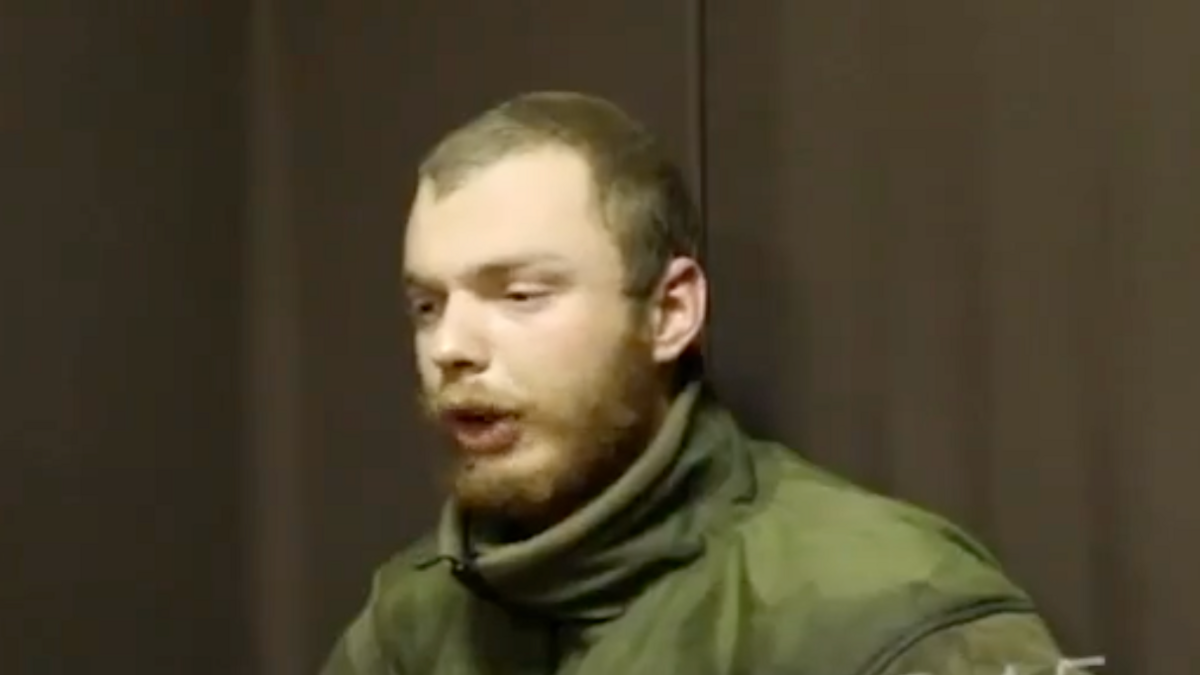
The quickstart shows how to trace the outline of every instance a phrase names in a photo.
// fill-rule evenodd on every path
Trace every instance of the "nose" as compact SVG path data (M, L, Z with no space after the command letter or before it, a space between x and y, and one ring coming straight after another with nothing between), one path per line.
M487 347L481 326L482 318L481 313L468 298L453 296L447 300L430 340L430 355L433 363L447 376L479 372L487 368Z

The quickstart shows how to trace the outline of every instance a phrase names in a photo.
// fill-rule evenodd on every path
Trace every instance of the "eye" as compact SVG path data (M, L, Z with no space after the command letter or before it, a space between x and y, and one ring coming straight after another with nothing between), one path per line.
M505 290L504 299L508 302L520 305L530 305L543 300L549 297L550 293L548 289L542 287L526 286L512 286Z
M438 304L434 299L426 297L414 297L409 299L408 311L411 316L420 321L428 320L434 317L439 310Z

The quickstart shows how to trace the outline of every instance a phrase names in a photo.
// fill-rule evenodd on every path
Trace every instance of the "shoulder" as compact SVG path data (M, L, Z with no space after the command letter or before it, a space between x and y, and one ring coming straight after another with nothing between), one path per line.
M394 555L377 568L373 578L368 611L375 631L385 652L397 657L409 651L409 645L437 635L467 605L466 592L455 581L438 554L435 539L431 534L417 540Z
M997 559L973 536L949 520L913 504L867 490L806 462L786 449L774 445L769 452L756 503L731 530L736 545L744 549L753 573L782 595L808 588L823 595L840 598L889 596L904 588L1012 592L1017 589L1006 579Z
M1027 675L1085 675L1088 668L1105 666L1104 655L1067 655L1062 652L1055 637L1042 619L1031 613L1001 613L931 633L906 648L880 671L885 675L910 675L918 673L935 673L939 675L963 675L982 672L1000 674L1017 672Z
M748 612L753 616L759 653L786 661L804 660L829 664L828 672L858 672L925 634L996 613L1032 611L1027 597L1007 576L987 550L958 526L913 505L870 492L790 456L784 449L773 449L756 499L743 516L723 531L714 533L709 559L691 582L711 586L706 595L723 599L707 609L715 614Z
M377 568L372 576L368 596L364 604L339 636L321 671L322 675L379 675L392 672L391 665L397 662L404 648L395 641L396 627L404 627L412 622L403 620L403 615L409 612L408 606L419 599L411 596L407 589L421 587L415 582L423 575L421 562L433 552L432 539L424 538L397 553Z
M436 537L432 534L426 534L403 548L382 563L376 570L374 580L375 591L379 600L385 600L411 586L413 581L430 576L436 567L437 555Z

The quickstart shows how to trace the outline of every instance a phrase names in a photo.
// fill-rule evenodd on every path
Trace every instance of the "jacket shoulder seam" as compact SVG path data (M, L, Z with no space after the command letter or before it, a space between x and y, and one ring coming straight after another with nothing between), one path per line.
M1001 597L981 600L954 609L919 623L911 629L905 631L868 659L864 665L855 671L857 675L880 675L907 651L925 638L941 631L964 625L993 615L1010 613L1029 614L1035 613L1035 608L1030 600L1017 597Z

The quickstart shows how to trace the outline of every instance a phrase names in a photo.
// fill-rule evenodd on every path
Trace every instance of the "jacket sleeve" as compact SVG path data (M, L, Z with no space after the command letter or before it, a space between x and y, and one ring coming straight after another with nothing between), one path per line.
M1080 675L1099 674L1105 664L1103 655L1064 655L1042 620L1032 614L998 614L939 631L925 637L903 652L881 675Z

